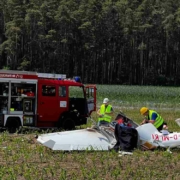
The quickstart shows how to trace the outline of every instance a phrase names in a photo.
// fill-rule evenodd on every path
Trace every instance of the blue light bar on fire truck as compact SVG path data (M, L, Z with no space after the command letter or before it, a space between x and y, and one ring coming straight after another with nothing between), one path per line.
M66 79L66 75L64 74L59 74L45 73L37 73L38 75L38 77L43 78L57 79Z
M81 78L79 76L75 76L74 79L76 82L81 82Z

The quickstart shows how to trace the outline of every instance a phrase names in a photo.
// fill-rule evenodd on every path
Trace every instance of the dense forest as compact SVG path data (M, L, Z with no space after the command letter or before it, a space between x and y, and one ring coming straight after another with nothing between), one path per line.
M18 70L25 70L50 73L61 73L65 74L69 77L80 75L84 83L113 84L148 85L166 85L175 86L180 85L180 0L0 0L0 68Z

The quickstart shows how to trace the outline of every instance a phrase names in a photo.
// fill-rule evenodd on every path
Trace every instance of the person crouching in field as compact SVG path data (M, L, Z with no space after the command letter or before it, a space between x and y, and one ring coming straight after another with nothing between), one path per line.
M157 131L161 131L164 127L164 129L168 129L167 125L164 121L164 120L156 111L152 110L150 110L146 107L142 107L140 110L140 114L144 116L145 116L145 118L141 123L141 125L147 123L151 123L159 130Z
M100 107L100 109L98 109L97 113L99 117L98 120L98 126L105 125L109 125L109 124L111 121L113 113L113 110L112 105L109 104L109 99L107 98L106 97L103 101L103 103Z

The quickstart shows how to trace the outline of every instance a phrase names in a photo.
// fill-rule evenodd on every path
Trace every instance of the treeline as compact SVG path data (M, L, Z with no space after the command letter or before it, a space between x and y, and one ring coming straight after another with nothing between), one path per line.
M62 73L70 77L76 75L80 75L84 83L113 84L152 85L180 85L180 0L0 0L0 68L36 71L50 73Z

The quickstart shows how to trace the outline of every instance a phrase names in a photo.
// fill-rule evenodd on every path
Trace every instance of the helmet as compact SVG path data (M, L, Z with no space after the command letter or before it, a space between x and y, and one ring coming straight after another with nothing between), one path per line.
M142 107L140 110L140 114L143 115L149 110L147 107Z
M109 99L108 98L104 98L103 103L108 103L109 101Z

